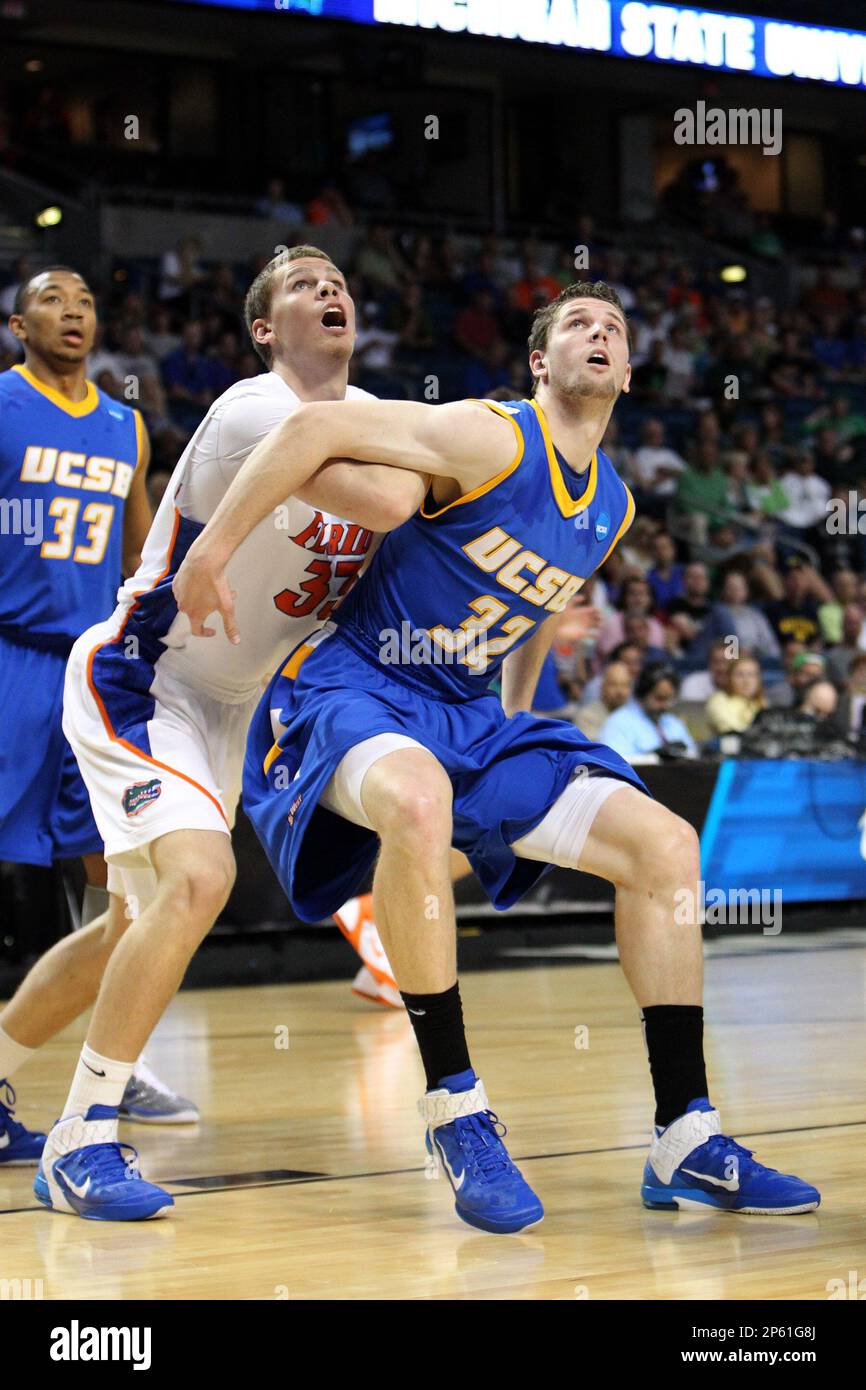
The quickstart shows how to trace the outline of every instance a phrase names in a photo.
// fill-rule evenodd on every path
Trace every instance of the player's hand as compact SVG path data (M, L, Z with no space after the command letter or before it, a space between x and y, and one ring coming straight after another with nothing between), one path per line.
M557 630L557 642L573 644L596 635L601 624L601 614L598 609L588 604L582 596L578 596L566 608Z
M216 635L216 629L205 625L208 618L215 612L219 613L228 640L235 645L240 639L234 604L234 594L229 585L223 568L214 561L205 548L195 541L174 578L172 587L179 611L187 615L192 635L209 637Z

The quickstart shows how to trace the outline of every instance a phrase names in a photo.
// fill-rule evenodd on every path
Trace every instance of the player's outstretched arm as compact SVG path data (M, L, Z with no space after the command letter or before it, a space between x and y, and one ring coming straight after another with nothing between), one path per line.
M256 446L244 463L203 532L190 549L173 583L178 608L187 614L193 635L212 635L214 630L203 625L210 614L219 611L229 640L236 642L239 637L231 594L224 570L233 553L254 528L287 498L298 493L329 459L351 459L455 480L463 494L502 472L515 456L515 433L509 422L475 401L434 406L411 402L366 400L308 403L299 407Z

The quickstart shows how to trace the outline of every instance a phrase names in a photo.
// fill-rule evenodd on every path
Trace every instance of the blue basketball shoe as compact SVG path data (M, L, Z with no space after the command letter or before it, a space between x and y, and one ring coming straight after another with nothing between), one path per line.
M663 1129L656 1129L644 1171L641 1193L645 1207L702 1210L708 1207L743 1214L794 1214L812 1211L820 1205L820 1195L817 1189L796 1177L765 1167L753 1159L752 1152L721 1133L720 1116L705 1097L691 1102L686 1113Z
M16 1098L14 1090L10 1083L4 1079L0 1079L0 1089L3 1093L4 1099L0 1099L0 1165L11 1166L23 1166L38 1163L46 1141L46 1135L40 1132L30 1131L13 1117Z
M132 1221L165 1215L174 1202L170 1194L143 1179L139 1171L136 1151L131 1146L117 1142L117 1107L92 1105L85 1116L76 1115L57 1121L48 1135L34 1186L36 1199L46 1207L92 1220Z
M458 1215L467 1224L492 1233L516 1232L541 1221L544 1213L542 1204L511 1160L501 1137L506 1131L490 1108L483 1084L471 1069L460 1074L442 1079L439 1089L426 1093L417 1106L427 1123L426 1146L433 1162L433 1176L438 1176L439 1167L443 1166L455 1195L455 1208Z

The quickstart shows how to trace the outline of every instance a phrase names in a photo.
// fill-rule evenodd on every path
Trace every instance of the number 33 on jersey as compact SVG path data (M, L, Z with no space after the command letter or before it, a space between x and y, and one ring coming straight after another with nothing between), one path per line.
M110 612L121 577L123 507L142 451L143 433L139 413L105 395L88 381L85 399L73 404L20 365L0 374L0 540L3 550L0 625L47 637L74 637L99 614Z

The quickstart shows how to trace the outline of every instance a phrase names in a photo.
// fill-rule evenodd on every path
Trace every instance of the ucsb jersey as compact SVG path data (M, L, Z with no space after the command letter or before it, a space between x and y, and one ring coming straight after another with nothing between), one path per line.
M350 645L389 674L433 698L455 699L485 693L507 654L528 639L551 614L561 613L589 576L605 561L633 520L635 503L604 452L596 451L583 480L556 453L543 412L536 400L504 404L486 401L482 404L511 421L516 435L516 454L504 472L455 501L437 508L430 495L416 516L385 537L362 581L350 593L333 619L339 634Z
M107 616L113 608L122 566L122 527L124 504L141 454L143 433L139 414L110 398L88 381L85 399L75 404L38 380L26 367L16 366L0 375L0 581L0 633L60 651L67 650L84 629Z

